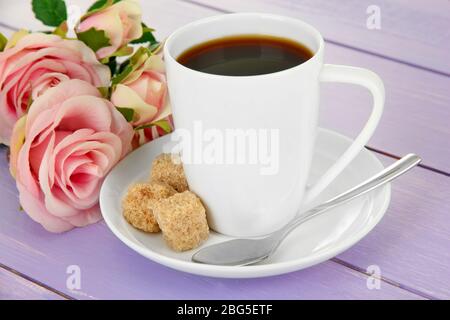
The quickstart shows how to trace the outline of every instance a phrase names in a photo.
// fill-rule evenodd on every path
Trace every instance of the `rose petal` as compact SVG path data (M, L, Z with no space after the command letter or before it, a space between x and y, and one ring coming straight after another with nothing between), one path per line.
M80 80L66 80L37 97L23 123L19 123L14 138L20 151L13 157L19 191L22 205L28 214L48 230L55 232L67 231L74 226L82 226L98 221L101 217L98 208L99 189L104 177L111 169L131 148L131 143L134 131L131 126L110 102L100 97L98 90L90 84ZM20 148L20 135L25 130L25 141Z
M77 227L83 227L91 224L96 223L102 219L100 208L97 204L91 208L85 210L76 215L69 217L65 217L64 220Z
M25 186L20 183L17 183L17 187L19 191L20 202L22 207L27 214L35 221L43 226L47 230L51 232L58 233L67 231L73 228L73 224L63 220L49 213L43 204L43 200L41 196L36 197L31 194Z
M98 61L94 52L81 41L64 39L59 36L39 33L35 33L22 36L15 45L0 53L0 142L8 145L15 121L24 114L28 105L29 97L35 99L47 89L64 80L71 78L77 78L87 81L95 86L104 87L109 86L111 74L109 68Z
M116 88L111 97L111 100L114 105L125 107L133 109L137 118L133 123L136 126L151 121L156 114L157 114L158 110L155 106L148 104L133 90L125 85L119 84Z

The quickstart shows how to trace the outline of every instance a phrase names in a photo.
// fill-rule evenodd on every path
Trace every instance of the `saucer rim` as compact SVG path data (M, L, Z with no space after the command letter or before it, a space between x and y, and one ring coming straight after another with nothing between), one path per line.
M347 239L319 253L296 259L286 261L241 267L237 266L223 266L197 263L190 261L180 260L154 251L136 242L128 237L116 227L109 215L103 212L108 212L107 205L104 200L109 178L115 170L114 168L107 176L104 181L101 188L99 202L102 215L105 222L108 227L113 233L117 237L127 246L146 258L165 266L176 270L198 275L221 278L254 278L265 277L283 274L300 270L318 264L338 255L357 243L373 229L381 220L384 216L390 203L391 197L391 184L389 183L379 189L379 192L384 193L383 199L383 203L378 212L365 226L356 233ZM344 140L350 144L353 140L344 135L329 129L322 128L318 128L318 132L322 131ZM381 171L384 167L378 158L369 150L365 148L360 152L366 152L379 167ZM157 139L161 142L170 138L169 134Z

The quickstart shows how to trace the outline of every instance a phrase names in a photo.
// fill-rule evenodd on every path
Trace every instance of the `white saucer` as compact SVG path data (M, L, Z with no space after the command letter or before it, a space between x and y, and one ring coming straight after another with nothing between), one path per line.
M272 258L257 265L241 267L208 265L191 262L190 258L196 250L180 253L170 250L163 241L161 234L149 234L136 230L127 223L121 214L121 200L128 186L132 183L147 180L153 158L163 152L163 145L171 143L169 134L135 150L116 166L104 181L100 195L100 204L103 216L107 224L114 234L128 246L147 258L171 268L199 275L230 278L251 278L283 274L308 267L317 264L333 257L344 251L359 241L381 220L390 202L390 185L387 185L311 220L299 227L285 240ZM321 202L353 186L379 171L383 169L382 163L369 151L365 148L351 164L319 198L316 202ZM314 182L343 152L352 143L349 138L328 130L320 129L314 157L310 182ZM228 237L212 232L204 246L230 239Z

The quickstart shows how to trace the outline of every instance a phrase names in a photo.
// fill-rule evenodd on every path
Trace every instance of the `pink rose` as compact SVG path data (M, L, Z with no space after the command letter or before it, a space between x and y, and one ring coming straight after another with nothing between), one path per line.
M58 36L39 33L22 35L15 45L0 53L0 143L9 144L12 129L15 123L25 112L31 101L35 100L49 88L54 86L63 81L70 79L81 79L99 87L109 86L110 80L110 69L98 62L93 51L83 43L77 40L65 40Z
M138 53L133 58L134 64L132 65L133 69L120 83L115 86L111 98L111 102L118 107L133 109L134 116L131 122L134 127L150 124L166 118L172 113L168 99L167 87L164 63L160 55L151 55L147 52L143 50L142 54ZM151 135L149 129L146 136L154 136L158 133L156 131ZM142 140L140 144L149 140Z
M101 217L98 202L100 185L105 176L118 161L131 150L131 141L133 137L133 128L110 102L102 98L97 88L86 82L79 80L68 80L48 90L34 101L25 119L17 122L12 139L10 168L15 177L20 196L20 203L30 217L52 232L63 232L75 227L80 227L99 221Z
M142 36L143 30L141 22L141 17L142 15L140 6L138 2L131 0L123 0L92 13L88 13L80 22L76 29L77 34L93 29L100 31L104 31L109 40L109 46L98 49L96 53L98 58L101 59L108 57L127 44L131 41L139 38Z

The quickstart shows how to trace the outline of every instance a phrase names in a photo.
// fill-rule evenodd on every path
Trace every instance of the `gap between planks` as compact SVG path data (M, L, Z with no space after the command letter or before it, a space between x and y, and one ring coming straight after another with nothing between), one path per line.
M76 300L76 299L43 283L1 263L0 262L0 267L18 276L58 295L65 299L72 300ZM394 286L400 289L411 293L426 299L432 300L436 300L437 298L426 294L426 293L404 285L385 277L379 277L378 279L386 284ZM363 269L357 266L342 260L338 258L334 257L329 260L337 264L350 269L363 275L368 277L373 276ZM399 157L394 155L377 150L372 148L366 147L370 150L376 153L395 159L399 159ZM0 143L0 148L6 148L8 147ZM421 166L427 169L433 171L433 169L430 169L425 166ZM448 176L448 174L441 172L437 172L445 175Z
M379 154L388 157L399 160L402 157L384 151L373 148L369 146L366 146L364 147L371 151ZM427 165L419 164L417 165L422 168L433 172L439 174L446 176L446 177L450 177L450 173L445 172L445 171L434 168Z
M0 263L0 267L21 277L37 285L55 293L61 296L66 299L71 300L76 300L74 298L30 277ZM426 299L432 300L436 300L436 298L413 288L401 284L385 277L379 277L378 279L387 284L397 287L402 290L407 291L411 293ZM328 260L345 267L364 275L368 277L373 276L367 272L359 267L335 257ZM370 150L376 153L395 159L399 159L399 157L394 155L383 152L372 148L366 147ZM8 147L0 143L0 148L6 148ZM445 173L441 173L443 174L449 176ZM426 167L423 168L427 169Z
M343 47L347 49L374 56L397 63L401 64L406 65L413 68L417 68L424 71L428 71L437 74L447 77L450 77L450 74L425 67L387 56L355 47L328 39L325 40L335 45ZM194 0L178 0L182 2L188 3L195 6L201 7L222 13L233 13L233 11L223 9L210 5L201 3ZM445 176L450 178L450 173L424 164L419 164L418 166L431 171ZM366 145L366 148L374 152L396 159L400 159L401 156L383 151ZM15 27L0 21L0 27L3 27L12 31L16 31L19 29Z
M77 300L77 299L47 285L18 271L0 263L0 268L36 285L61 297L66 300ZM426 294L420 291L398 283L390 279L383 277L376 277L381 281L389 285L396 287L400 289L411 293L428 300L438 300L434 297ZM349 269L368 277L374 276L373 275L358 267L337 258L332 258L328 260Z
M15 275L38 286L55 294L67 300L76 300L76 299L66 294L47 285L33 278L29 277L29 276L18 271L5 265L0 262L0 268L6 270L4 271L12 273Z
M349 45L329 39L324 40L335 45L359 52L375 56L387 60L414 68L433 73L447 77L450 77L450 74L437 70L416 64L408 62L402 60ZM0 263L0 267L18 276L58 295L65 299L72 300L76 299L47 285L5 265ZM427 299L437 299L420 291L405 286L385 277L380 277L380 280L384 282ZM331 261L367 276L372 276L364 270L354 265L337 258L332 258ZM233 11L222 9L214 6L201 3L194 0L179 0L197 6L202 7L222 13L233 13ZM395 159L399 159L399 156L367 146L366 148L376 153ZM420 167L445 176L450 178L450 173L425 165L419 165ZM13 31L18 31L16 27L0 22L0 26ZM2 148L7 146L0 145Z
M450 73L449 73L431 68L421 65L413 63L396 58L376 52L346 44L341 42L326 38L323 38L326 42L348 49L362 53L375 56L385 60L391 61L400 64L404 65L424 71L439 75L446 77L450 77ZM202 3L198 2L194 0L178 0L180 1L215 11L221 13L235 13L232 11L223 9L215 6ZM10 25L0 21L0 26L13 31L17 31L18 28Z
M16 32L14 31L18 31L19 30L15 27L11 26L8 24L6 24L2 22L0 22L0 27L4 27L3 28Z
M414 68L446 77L450 77L450 73L448 73L405 61L392 57L378 53L356 47L343 43L329 39L324 38L324 40L334 45L338 46L365 54L375 56L381 59L387 60L396 63L408 66ZM221 13L235 13L232 11L228 10L217 7L213 5L206 4L192 0L178 0L180 1L215 11ZM368 146L366 148L374 152L378 153L382 155L396 159L400 159L402 157L397 155L390 153ZM419 164L418 166L436 173L441 174L447 177L450 177L450 173L427 165Z
M402 284L385 277L381 276L376 278L388 284L409 292L428 300L440 300L435 297L427 294L421 291ZM376 277L365 270L352 264L340 259L336 257L329 259L332 261L344 267L346 267L354 271L362 274L368 277Z
M421 65L409 62L383 54L371 51L361 48L350 45L337 41L326 38L323 39L327 42L347 49L371 55L387 60L421 70L446 77L450 77L450 73L449 73L431 68ZM178 0L180 1L201 7L215 11L221 13L234 13L236 12L217 7L213 5L206 4L192 0Z

